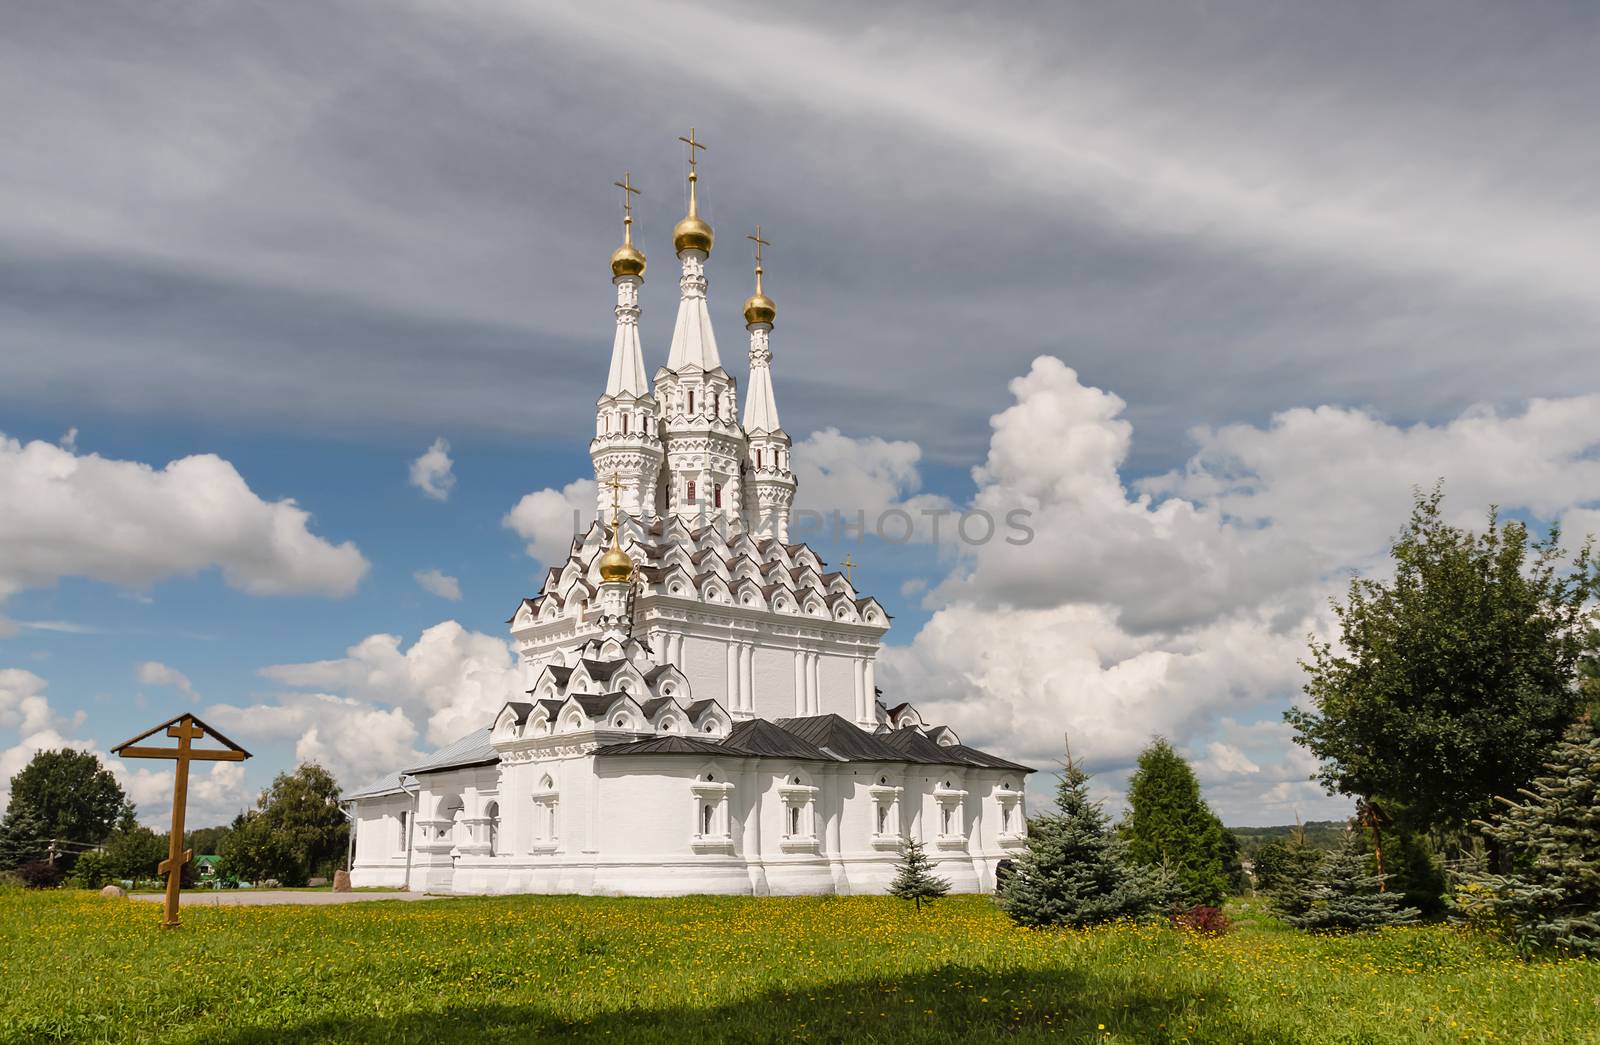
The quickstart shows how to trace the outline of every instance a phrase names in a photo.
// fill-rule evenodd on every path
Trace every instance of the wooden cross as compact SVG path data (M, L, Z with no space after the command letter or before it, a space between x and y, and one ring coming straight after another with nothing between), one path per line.
M614 182L615 186L624 190L625 225L631 225L632 220L631 215L632 195L642 195L642 191L631 185L631 172L626 172L623 180Z
M839 564L845 569L848 582L853 586L853 568L859 564L854 563L850 555L848 553L845 559Z
M192 851L183 848L183 838L189 768L191 761L242 761L250 757L249 753L192 715L187 713L159 725L113 748L112 753L124 758L174 759L176 764L172 818L168 857L158 865L158 873L167 875L163 926L169 928L179 927L179 896L182 866L192 858ZM177 748L140 746L140 742L164 730L166 736L178 740ZM226 746L221 749L192 747L192 743L209 735Z
M761 268L762 258L762 247L772 245L770 241L766 240L761 237L761 229L759 225L756 225L754 235L745 236L747 239L753 241L756 245L756 252L755 257L757 269Z
M678 140L685 143L689 146L689 162L692 174L694 171L697 160L696 150L703 150L708 149L706 145L696 140L695 135L695 130L692 126L689 137L679 136Z

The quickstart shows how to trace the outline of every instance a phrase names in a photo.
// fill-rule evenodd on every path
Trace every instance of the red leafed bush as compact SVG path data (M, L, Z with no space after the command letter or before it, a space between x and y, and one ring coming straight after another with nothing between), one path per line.
M1231 927L1229 920L1223 910L1217 907L1205 905L1197 905L1174 914L1172 923L1177 927L1190 930L1204 935L1219 936L1229 931Z
M58 865L41 860L24 864L16 869L16 875L27 888L53 888L59 886L64 877L64 870Z

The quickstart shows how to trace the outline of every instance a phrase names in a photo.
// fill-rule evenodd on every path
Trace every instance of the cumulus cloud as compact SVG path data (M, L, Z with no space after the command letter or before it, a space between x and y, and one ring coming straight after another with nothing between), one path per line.
M1197 451L1183 468L1130 485L1121 477L1134 432L1118 396L1086 385L1061 361L1044 356L1010 386L1015 402L993 418L989 455L974 474L978 489L971 503L997 514L1018 506L1032 512L1033 542L966 548L954 572L926 598L933 616L907 646L890 646L881 656L887 696L912 699L931 720L950 722L966 739L1044 766L1059 754L1064 728L1076 751L1115 787L1152 734L1166 734L1195 761L1213 799L1232 822L1267 822L1301 812L1324 815L1346 808L1307 779L1316 767L1277 718L1298 696L1306 634L1330 635L1327 598L1341 590L1349 570L1377 567L1408 511L1412 488L1445 478L1449 505L1468 525L1480 525L1486 504L1579 526L1592 522L1600 495L1600 403L1595 396L1533 401L1514 412L1476 408L1440 425L1393 426L1364 411L1331 408L1285 411L1263 425L1196 430Z
M200 695L194 690L188 677L179 671L159 662L149 661L141 663L137 670L137 677L143 685L170 686L186 697L198 700Z
M83 577L134 588L216 567L230 586L253 595L316 594L341 597L353 591L369 567L354 543L333 544L309 531L310 515L290 499L268 502L256 495L230 463L214 455L189 455L158 469L139 462L115 460L40 441L25 444L0 435L0 517L0 599L26 588L50 585L64 577Z
M410 484L422 491L425 496L441 502L447 500L456 481L453 471L453 462L449 454L449 443L441 436L420 456L410 464Z
M874 437L857 438L843 435L837 428L829 428L814 432L793 447L792 462L804 498L795 514L794 537L799 541L831 531L842 524L897 541L910 537L918 540L955 539L955 524L942 517L955 510L954 502L943 496L921 492L922 482L919 465L923 453L915 442ZM820 514L820 523L810 513Z
M413 575L418 585L431 594L452 601L459 601L462 596L458 578L446 574L435 568L415 571Z
M380 707L368 701L322 693L291 693L282 695L276 702L242 706L220 704L207 709L207 719L222 730L273 740L294 741L297 762L315 762L329 769L346 789L356 788L384 774L405 768L421 759L416 726L402 707Z
M500 706L525 691L527 685L510 644L501 638L468 630L452 619L426 629L409 648L403 649L400 635L372 634L349 648L343 658L304 663L275 665L261 669L262 675L288 688L331 693L377 707L397 707L427 723L424 736L429 745L440 746L484 725Z
M42 677L21 669L0 669L0 731L16 730L15 742L0 750L0 810L9 800L9 782L39 751L67 749L90 751L109 769L137 807L140 821L158 829L170 822L174 770L141 763L127 763L108 754L95 739L73 735L85 724L86 715L81 709L69 717L55 714L45 692L48 683ZM208 770L192 770L188 798L189 823L198 826L226 822L245 804L244 767L234 763L213 763Z
M526 495L502 518L502 525L518 534L525 541L527 554L541 563L547 565L563 561L568 557L573 536L592 517L596 503L596 483L591 479L578 479L559 489L547 488Z

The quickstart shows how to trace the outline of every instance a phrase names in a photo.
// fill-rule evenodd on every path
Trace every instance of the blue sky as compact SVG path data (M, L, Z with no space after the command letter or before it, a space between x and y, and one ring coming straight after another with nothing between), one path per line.
M667 231L683 210L681 133L706 140L701 203L719 238L707 270L723 356L741 377L750 226L768 234L777 395L810 508L1028 507L1042 522L1028 548L818 543L897 614L880 680L977 743L1045 766L1068 729L1111 799L1149 734L1173 737L1230 823L1337 814L1278 722L1300 683L1294 662L1350 570L1377 570L1413 487L1444 478L1456 519L1479 522L1487 505L1580 532L1600 530L1600 234L1591 102L1600 92L1600 24L1586 4L1355 4L1298 9L1238 3L1010 7L642 5L616 12L503 0L437 5L291 2L269 5L52 4L9 11L0 53L0 434L0 771L47 742L105 747L180 709L212 714L261 757L198 794L202 816L224 817L300 754L317 754L348 779L442 742L506 688L504 619L543 571L527 547L560 538L504 524L519 499L589 475L585 444L612 334L606 260L620 233L613 180L632 171L648 271L643 296L647 366L663 363L676 290ZM456 482L442 501L409 483L411 462L445 438ZM147 817L162 815L162 778L127 778ZM459 602L425 592L413 575L431 568L459 581ZM191 509L209 490L219 514L197 531Z

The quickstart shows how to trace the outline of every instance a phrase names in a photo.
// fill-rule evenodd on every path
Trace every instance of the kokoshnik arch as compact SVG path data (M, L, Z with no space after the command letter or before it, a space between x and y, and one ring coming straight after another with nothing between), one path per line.
M921 839L958 892L991 890L997 863L1024 842L1024 767L962 744L951 728L926 724L908 702L891 702L875 684L874 661L891 619L881 604L787 535L797 484L774 393L771 343L777 307L763 290L763 237L755 229L755 289L742 310L749 338L747 391L740 420L737 382L721 363L707 299L705 269L715 234L699 213L697 160L705 145L689 134L688 212L673 230L681 295L666 364L648 384L638 324L646 258L632 239L632 177L623 179L624 242L610 257L616 296L614 341L590 450L598 487L597 519L508 621L530 688L509 698L489 723L413 765L346 796L357 823L352 882L450 892L565 892L655 895L695 893L866 893L886 890L906 839Z

